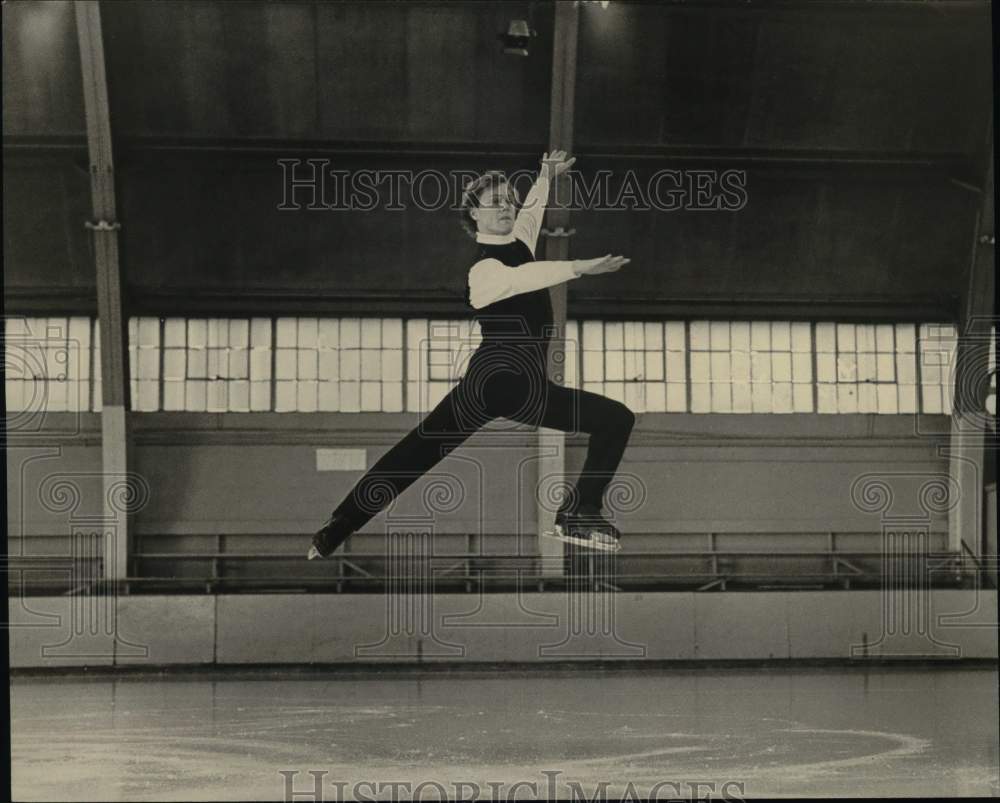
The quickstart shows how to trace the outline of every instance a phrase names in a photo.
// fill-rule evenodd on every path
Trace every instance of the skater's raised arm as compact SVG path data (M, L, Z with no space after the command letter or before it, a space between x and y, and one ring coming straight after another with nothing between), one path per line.
M510 297L550 287L581 276L616 271L629 262L625 257L607 255L599 258L587 260L537 261L530 263L530 269L508 267L496 259L483 259L476 263L470 271L468 279L470 304L476 310Z
M533 255L534 255L546 208L550 185L549 180L542 172L536 180L526 197L516 218L513 230L514 237L527 245Z
M569 169L575 161L575 157L567 159L566 151L557 151L543 154L541 167L538 178L525 198L514 224L513 233L515 237L525 243L534 255L547 204L551 181Z

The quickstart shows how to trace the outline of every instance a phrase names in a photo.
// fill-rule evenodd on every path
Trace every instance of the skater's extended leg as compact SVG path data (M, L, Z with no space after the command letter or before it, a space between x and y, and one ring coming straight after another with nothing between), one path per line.
M376 462L355 485L333 512L330 519L314 540L313 545L319 556L327 556L353 532L359 529L417 480L489 420L489 416L468 402L461 382L412 430Z
M419 424L377 461L359 481L335 511L351 520L359 528L388 505L401 493L465 440L486 422L486 416L473 414L468 405L462 403L460 386L456 386Z

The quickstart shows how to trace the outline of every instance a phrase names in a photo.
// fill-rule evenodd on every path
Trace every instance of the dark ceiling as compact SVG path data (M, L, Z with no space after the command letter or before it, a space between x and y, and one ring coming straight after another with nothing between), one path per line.
M584 181L608 170L613 190L631 173L642 184L663 169L737 170L746 175L746 203L739 211L587 210L574 213L573 256L622 251L634 259L622 282L573 286L570 314L774 316L844 318L953 318L967 278L972 237L992 132L990 3L720 2L581 6L574 143ZM281 212L281 157L323 157L342 170L531 168L548 141L553 3L224 3L155 1L102 3L124 266L132 309L240 312L251 309L459 312L469 245L450 211ZM8 307L92 311L93 266L83 222L90 214L80 67L73 10L68 1L3 4L5 267ZM496 38L511 19L530 17L538 32L527 59L502 55Z

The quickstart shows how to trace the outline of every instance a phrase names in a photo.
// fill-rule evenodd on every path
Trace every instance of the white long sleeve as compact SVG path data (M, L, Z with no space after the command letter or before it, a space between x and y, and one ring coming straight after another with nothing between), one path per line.
M550 187L549 180L540 174L527 195L517 216L513 230L514 237L525 243L534 255L537 242L544 218Z
M528 262L517 268L512 268L493 258L479 260L470 270L468 280L470 300L472 308L479 309L503 299L553 286L578 277L573 260Z

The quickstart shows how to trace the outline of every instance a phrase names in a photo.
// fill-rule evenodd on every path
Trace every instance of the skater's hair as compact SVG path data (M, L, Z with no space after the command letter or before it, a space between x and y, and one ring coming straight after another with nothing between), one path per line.
M513 200L516 207L520 207L520 200L516 188L508 182L506 177L502 171L489 171L466 185L463 191L460 207L460 222L463 229L470 237L475 238L477 233L477 225L471 214L472 209L480 206L480 196L484 190L492 191L497 187L503 185L507 187L508 193Z

